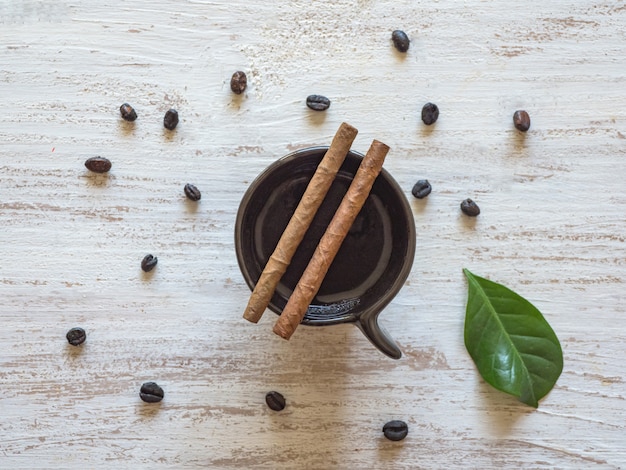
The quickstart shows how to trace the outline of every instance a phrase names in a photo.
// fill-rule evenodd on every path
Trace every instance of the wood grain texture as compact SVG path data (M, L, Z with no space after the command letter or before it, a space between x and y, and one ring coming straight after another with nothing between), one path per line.
M352 0L122 2L1 0L0 87L4 103L0 125L0 468L264 468L268 469L491 468L626 469L625 379L626 309L626 110L626 6L618 1L491 2ZM404 287L379 318L405 354L396 362L379 353L354 326L301 327L288 343L272 334L273 313L254 325L240 318L249 295L236 261L232 231L239 202L251 181L275 159L295 149L328 143L343 120L360 130L353 149L364 153L374 138L392 147L384 166L408 194L417 179L429 179L434 191L424 200L411 199L418 232L416 263ZM483 384L462 344L466 289L462 267L514 289L539 307L561 340L566 367L556 386L535 411ZM382 425L393 418L409 422L409 437L397 444L383 439ZM139 386L152 379L165 389L165 399L156 407L139 401ZM89 174L82 163L95 154L114 162L109 176ZM426 101L437 103L442 113L434 126L423 127L418 114ZM324 114L307 110L304 98L312 93L329 96L333 104ZM247 71L249 88L241 97L231 94L228 81L235 70ZM406 55L394 51L390 38L393 29L404 29L413 41ZM82 349L69 346L63 336L73 325L85 327L88 337ZM277 414L263 404L268 390L282 391L289 404ZM512 128L514 110L527 109L533 122L526 136ZM482 208L476 221L462 216L458 204L469 196ZM174 106L182 119L174 134L162 129L163 114ZM129 101L140 116L133 126L120 120L118 107ZM189 181L204 193L199 205L185 200L182 187ZM139 264L147 252L160 258L154 273L143 275Z

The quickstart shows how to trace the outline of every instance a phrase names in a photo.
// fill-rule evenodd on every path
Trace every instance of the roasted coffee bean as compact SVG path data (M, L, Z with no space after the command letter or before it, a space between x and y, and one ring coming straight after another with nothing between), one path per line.
M530 118L527 112L523 110L516 110L513 116L513 121L515 128L522 132L527 132L530 127Z
M169 130L174 130L178 124L179 123L179 119L178 112L174 109L173 108L168 110L165 114L163 123L165 128Z
M429 102L424 105L421 112L421 118L425 125L432 125L437 121L439 114L439 110L437 105Z
M432 188L428 180L418 180L412 189L412 193L415 198L421 199L427 196L431 193Z
M192 201L199 201L201 198L201 193L197 187L195 185L191 184L186 184L184 187L184 192L187 198L191 200Z
M156 266L158 262L158 258L150 254L147 254L143 259L141 263L141 269L145 272L149 272L153 270Z
M247 78L246 74L242 71L237 71L232 75L230 83L230 87L233 93L238 94L242 94L245 90L247 86Z
M460 207L463 213L469 216L475 217L479 215L480 213L480 208L472 199L468 198L461 202Z
M91 157L85 161L85 167L89 170L96 173L106 173L111 169L112 165L111 161L104 157L96 156L98 157Z
M66 335L66 338L69 343L74 346L78 346L85 342L86 338L86 333L84 329L79 327L74 327L69 330Z
M408 432L408 425L404 421L398 420L392 420L384 425L383 432L386 438L393 441L398 441L403 440L407 436Z
M310 109L318 111L324 111L330 107L331 101L327 97L320 95L309 95L306 100L306 104Z
M154 382L146 382L141 386L140 393L140 398L145 402L149 403L153 403L160 402L164 397L164 391L159 385Z
M120 106L120 112L123 119L131 122L136 120L137 116L136 112L133 107L129 104L125 103Z
M284 409L286 404L286 401L284 397L281 393L275 391L271 391L266 394L266 402L269 408L275 411L280 411Z
M407 52L409 48L410 41L407 35L404 31L398 30L392 31L392 40L396 49L400 52Z

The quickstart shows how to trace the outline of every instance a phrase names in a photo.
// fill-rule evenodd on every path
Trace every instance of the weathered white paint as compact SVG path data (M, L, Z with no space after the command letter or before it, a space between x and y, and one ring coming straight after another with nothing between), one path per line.
M8 0L0 2L0 88L4 105L0 122L0 468L224 468L310 469L423 468L626 468L624 345L626 341L625 245L626 221L626 103L625 99L626 7L619 1L486 2L375 0L113 2ZM327 144L342 120L361 130L353 148L364 152L375 137L392 147L385 166L408 193L416 179L429 178L434 188L427 200L411 200L418 230L418 253L408 283L380 318L405 353L398 362L381 355L352 325L313 329L302 326L288 343L272 334L273 313L254 326L240 319L249 293L238 270L233 243L233 226L239 200L254 177L275 159L296 148ZM537 305L556 330L564 349L565 369L555 389L533 410L483 384L464 348L462 334L466 288L462 267L510 286ZM408 439L396 444L382 438L381 427L389 419L404 419L411 425ZM162 404L148 407L137 397L140 384L154 379L166 389ZM114 165L109 177L89 175L82 162L94 154L109 157ZM265 408L264 393L272 388L285 393L289 406L278 415ZM229 77L238 68L249 73L249 89L241 98L229 93ZM426 100L438 103L442 116L432 129L420 124L419 111ZM512 112L522 107L530 112L532 128L524 137L511 127ZM312 113L303 104L310 93L326 94L333 102L327 113ZM77 324L87 329L88 341L80 350L66 345L64 333ZM402 56L391 47L390 33L400 27L413 39L408 53ZM182 122L172 136L162 130L162 115L171 105L179 110ZM462 217L457 206L464 197L474 197L483 211L476 221ZM119 120L118 107L125 100L135 105L140 118L131 126ZM181 188L190 181L204 191L201 204L186 203ZM153 275L142 275L138 263L149 251L160 259Z

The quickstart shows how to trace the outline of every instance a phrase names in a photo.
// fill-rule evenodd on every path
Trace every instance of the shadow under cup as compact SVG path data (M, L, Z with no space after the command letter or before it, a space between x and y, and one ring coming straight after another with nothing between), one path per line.
M401 189L387 171L383 169L373 185L371 193L348 233L319 290L308 309L302 324L318 326L354 322L378 349L392 358L401 358L401 351L377 321L378 315L402 287L411 269L415 251L416 234L412 211ZM244 195L238 211L235 229L235 244L238 263L248 286L253 289L328 147L314 147L296 151L276 161L258 176ZM347 190L363 157L358 153L350 151L276 290L269 305L270 309L279 315L282 311Z

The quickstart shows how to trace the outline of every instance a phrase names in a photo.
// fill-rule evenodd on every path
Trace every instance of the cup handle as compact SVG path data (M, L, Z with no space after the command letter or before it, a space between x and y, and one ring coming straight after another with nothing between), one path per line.
M394 359L400 359L402 355L401 350L385 329L378 322L379 311L369 310L371 311L364 312L356 322L357 326L376 348L388 356Z

